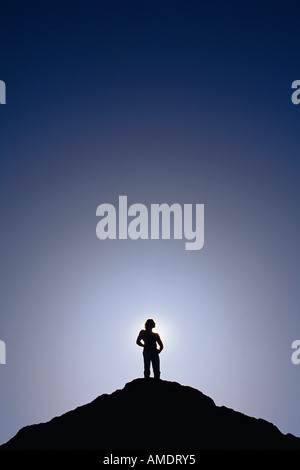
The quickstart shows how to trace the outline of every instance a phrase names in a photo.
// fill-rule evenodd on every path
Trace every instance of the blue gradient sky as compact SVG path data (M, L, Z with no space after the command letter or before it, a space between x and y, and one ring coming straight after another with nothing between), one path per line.
M199 388L217 403L272 422L281 430L300 436L300 367L291 363L291 341L300 338L299 301L299 152L300 108L291 103L291 82L299 78L299 2L223 1L110 1L10 3L1 7L1 79L7 83L7 104L0 107L1 157L1 296L0 339L6 342L8 364L0 366L0 442L5 442L23 426L51 419L104 393L110 393L143 373L141 351L134 342L146 318L153 316L166 347L161 355L162 378ZM122 240L100 241L96 236L96 207L105 202L116 204L123 193L131 203L205 203L205 245L201 251L185 251L183 240Z

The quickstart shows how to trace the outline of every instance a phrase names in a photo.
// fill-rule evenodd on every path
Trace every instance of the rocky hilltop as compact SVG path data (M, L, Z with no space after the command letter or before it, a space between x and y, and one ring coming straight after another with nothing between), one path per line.
M115 451L130 450L182 450L300 450L300 439L290 434L284 435L272 424L262 419L256 419L222 406L216 406L213 400L198 390L175 382L150 379L136 379L110 395L106 394L100 396L90 403L54 418L48 422L24 427L10 440L0 447L0 450L87 450Z

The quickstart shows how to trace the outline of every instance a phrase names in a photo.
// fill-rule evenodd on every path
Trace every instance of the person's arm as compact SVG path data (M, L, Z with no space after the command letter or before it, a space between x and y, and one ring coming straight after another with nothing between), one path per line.
M144 343L140 342L143 341L144 341L143 338L143 333L141 330L137 338L136 343L139 346L144 347Z
M160 350L159 348L158 353L162 353L160 352L162 351L164 347L161 339L159 335L157 335L157 343L159 344Z

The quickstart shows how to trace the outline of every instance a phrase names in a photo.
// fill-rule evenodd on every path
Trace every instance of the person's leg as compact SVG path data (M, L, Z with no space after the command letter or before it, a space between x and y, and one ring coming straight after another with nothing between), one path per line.
M157 353L153 353L152 356L152 365L154 374L154 378L159 379L160 377L160 363L159 354Z
M149 378L150 376L150 356L149 352L148 352L144 350L143 352L144 362L144 378Z

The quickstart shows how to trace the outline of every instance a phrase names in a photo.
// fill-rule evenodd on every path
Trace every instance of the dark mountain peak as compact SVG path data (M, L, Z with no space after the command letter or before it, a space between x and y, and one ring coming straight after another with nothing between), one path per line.
M263 449L300 449L300 439L289 434L285 436L272 424L264 420L250 417L223 406L218 408L213 400L198 390L175 382L151 379L135 379L125 385L123 389L117 390L111 394L103 394L90 403L77 408L47 422L23 428L7 443L0 448L16 450L22 449L33 450L45 449L52 450L57 449L108 450L143 450L147 449L164 450L180 450Z

